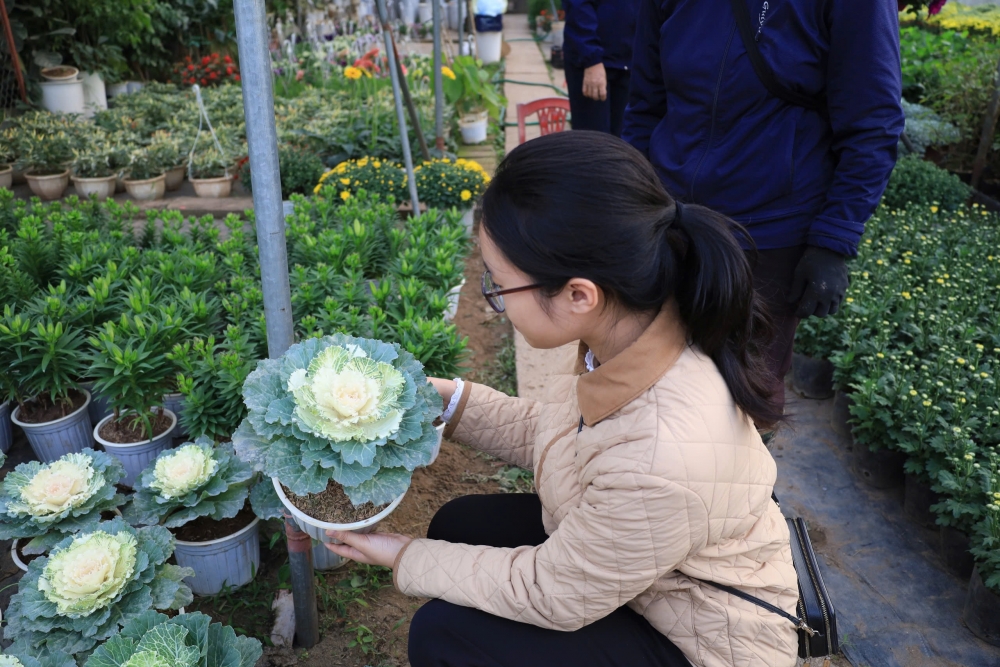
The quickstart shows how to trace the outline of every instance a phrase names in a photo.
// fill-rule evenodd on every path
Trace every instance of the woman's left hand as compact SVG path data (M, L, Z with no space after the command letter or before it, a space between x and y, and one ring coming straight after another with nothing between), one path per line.
M363 563L382 566L392 568L399 552L413 539L407 536L389 533L380 533L360 534L352 532L338 531L327 531L327 535L343 542L343 544L335 544L325 543L326 548L339 556Z

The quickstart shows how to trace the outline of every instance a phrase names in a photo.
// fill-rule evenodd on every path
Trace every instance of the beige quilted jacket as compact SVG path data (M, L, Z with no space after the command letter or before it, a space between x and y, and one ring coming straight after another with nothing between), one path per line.
M548 540L538 547L498 548L415 539L398 555L393 580L402 593L444 600L546 628L575 631L627 604L675 643L696 667L785 667L796 663L797 634L788 620L695 580L691 577L732 585L794 613L798 597L786 525L771 496L777 468L750 421L739 412L713 362L688 344L675 308L669 305L631 347L590 373L564 377L553 384L549 400L541 402L509 397L484 386L468 383L445 435L517 465L533 469Z

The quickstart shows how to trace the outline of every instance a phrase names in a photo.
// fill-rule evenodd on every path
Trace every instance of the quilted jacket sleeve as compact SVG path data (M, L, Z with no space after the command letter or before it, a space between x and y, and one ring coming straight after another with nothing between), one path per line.
M536 425L540 407L539 403L527 399L512 397L481 384L466 382L459 404L444 433L444 437L463 443L520 467L530 469L533 464L533 449Z
M704 502L688 488L654 475L623 472L601 474L586 488L580 506L570 512L542 546L511 549L474 546L422 539L411 542L397 559L394 576L397 588L404 594L442 599L463 606L477 608L495 615L551 629L573 631L601 619L639 595L707 542L708 517Z

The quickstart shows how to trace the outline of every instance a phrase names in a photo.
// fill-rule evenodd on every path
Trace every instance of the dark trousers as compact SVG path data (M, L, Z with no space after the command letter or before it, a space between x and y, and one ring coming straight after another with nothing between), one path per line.
M573 66L567 62L564 69L572 114L571 123L573 130L591 130L609 133L617 137L621 135L624 113L628 99L630 76L630 70L606 68L608 87L606 101L594 100L583 95L582 88L584 76L584 69Z
M566 632L547 629L494 616L479 610L459 606L440 600L432 600L419 609L411 622L408 651L410 667L551 667L562 665L577 667L691 667L680 650L639 615L624 607L578 631ZM533 494L468 495L449 502L436 513L428 529L428 538L460 543L507 547L538 545L547 538L542 525L540 500Z
M753 269L753 280L755 288L767 307L772 319L774 330L774 336L767 352L768 365L773 375L773 386L772 401L780 408L784 408L785 398L785 388L784 379L791 367L795 333L800 319L796 316L797 303L787 303L795 269L805 250L804 246L770 250L761 250L757 252L757 261Z

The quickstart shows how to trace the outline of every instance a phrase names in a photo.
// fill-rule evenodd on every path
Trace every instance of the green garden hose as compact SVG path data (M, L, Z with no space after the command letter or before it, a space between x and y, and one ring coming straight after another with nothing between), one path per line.
M509 83L519 85L543 87L547 87L553 89L563 97L567 96L566 92L560 88L552 84L547 83L529 82L506 79L500 79L499 83Z

